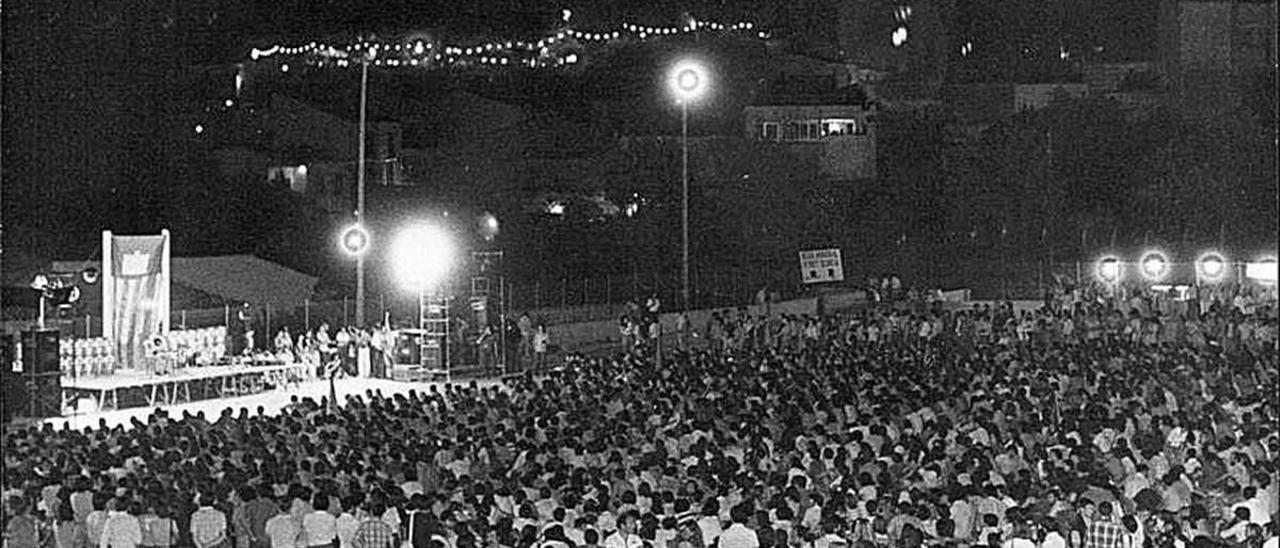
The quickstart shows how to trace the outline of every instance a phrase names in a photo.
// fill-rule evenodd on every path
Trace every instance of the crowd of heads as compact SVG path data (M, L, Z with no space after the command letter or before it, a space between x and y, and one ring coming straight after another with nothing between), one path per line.
M954 313L931 307L808 316L720 313L706 329L711 344L657 362L639 353L609 357L573 357L559 371L504 382L351 397L332 410L327 402L297 401L279 414L228 410L215 419L156 413L127 427L66 430L33 427L4 436L6 518L11 523L85 523L75 500L91 499L90 509L175 521L174 545L192 545L193 515L210 506L226 514L229 541L255 547L252 520L237 520L251 499L266 499L273 511L303 517L318 512L386 523L401 541L423 548L513 547L710 548L877 546L1125 547L1276 543L1279 368L1274 336L1265 344L1243 344L1243 319L1275 326L1274 300L1246 310L1201 313L1224 319L1193 337L1148 340L1109 318L1158 317L1160 303L1113 300L1053 304L1030 314L1033 329L1020 331L1023 315L1007 304Z

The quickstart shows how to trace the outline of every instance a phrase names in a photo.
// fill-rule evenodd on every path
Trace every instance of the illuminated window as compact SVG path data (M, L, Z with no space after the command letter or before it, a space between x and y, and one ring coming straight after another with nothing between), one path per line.
M865 134L865 128L857 120L851 119L824 119L821 124L823 136L837 136L860 135Z
M761 123L759 138L764 141L779 141L779 124L772 122Z

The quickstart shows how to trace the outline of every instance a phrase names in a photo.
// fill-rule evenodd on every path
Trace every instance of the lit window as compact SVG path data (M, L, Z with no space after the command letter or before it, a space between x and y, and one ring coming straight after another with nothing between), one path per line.
M865 125L854 119L827 119L822 121L822 132L823 137L832 136L864 135L866 131Z
M759 138L764 141L779 141L779 124L772 122L761 123Z

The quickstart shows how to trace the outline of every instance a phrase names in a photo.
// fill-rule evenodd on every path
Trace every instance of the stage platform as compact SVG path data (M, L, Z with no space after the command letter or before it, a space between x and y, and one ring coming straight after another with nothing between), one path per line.
M258 393L269 388L280 388L300 383L310 378L304 364L285 364L281 365L223 365L183 368L162 375L128 370L118 370L113 375L73 378L64 376L62 380L62 408L77 406L85 398L91 399L96 405L95 411L145 406L153 408L159 405L170 405L202 399L219 399L231 396Z
M163 408L172 417L180 419L184 412L194 414L202 412L209 421L216 420L222 411L229 408L237 414L242 407L254 415L258 406L263 407L266 415L275 416L291 403L291 397L308 398L318 402L322 397L328 398L330 387L326 379L304 381L295 385L289 385L287 390L272 390L255 394L232 396L219 399L210 399L174 404L160 404L155 407L138 407L90 412L79 412L64 416L34 420L22 419L11 427L48 424L59 430L65 425L78 430L88 427L96 429L103 423L108 429L122 425L128 427L132 419L143 421L158 408ZM419 392L431 391L432 387L442 391L447 383L433 382L400 382L387 379L343 378L334 380L334 389L338 401L345 401L347 397L357 395L364 397L367 392L379 392L385 397L392 397L397 394L406 394L413 389ZM502 381L498 379L475 379L476 384L483 388L502 386ZM474 381L469 380L453 384L468 384Z

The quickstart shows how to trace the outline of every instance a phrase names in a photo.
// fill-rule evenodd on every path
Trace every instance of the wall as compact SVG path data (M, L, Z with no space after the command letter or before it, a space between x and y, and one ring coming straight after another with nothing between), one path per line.
M782 124L788 121L834 119L854 119L867 133L860 135L822 137L815 141L803 142L781 142L777 144L802 157L808 157L818 162L819 170L823 175L838 180L871 179L876 177L875 125L872 116L872 112L855 105L832 105L810 106L772 105L768 106L749 106L744 111L744 138L760 142L761 123L770 122Z
M1078 98L1088 96L1090 91L1088 84L1019 84L1014 87L1014 105L1015 111L1036 110L1046 108L1057 98Z
M605 320L555 325L548 325L548 330L553 344L558 345L566 351L581 351L619 345L620 337L618 320L614 318ZM823 299L825 307L837 300L842 304L852 298L849 294L833 294L820 297L805 298L768 304L769 314L816 315L819 308L819 299ZM691 329L701 335L705 330L707 324L713 312L737 309L723 308L690 311L689 316ZM674 313L659 314L663 334L675 334L678 314ZM752 314L765 314L766 305L751 305L744 307Z

